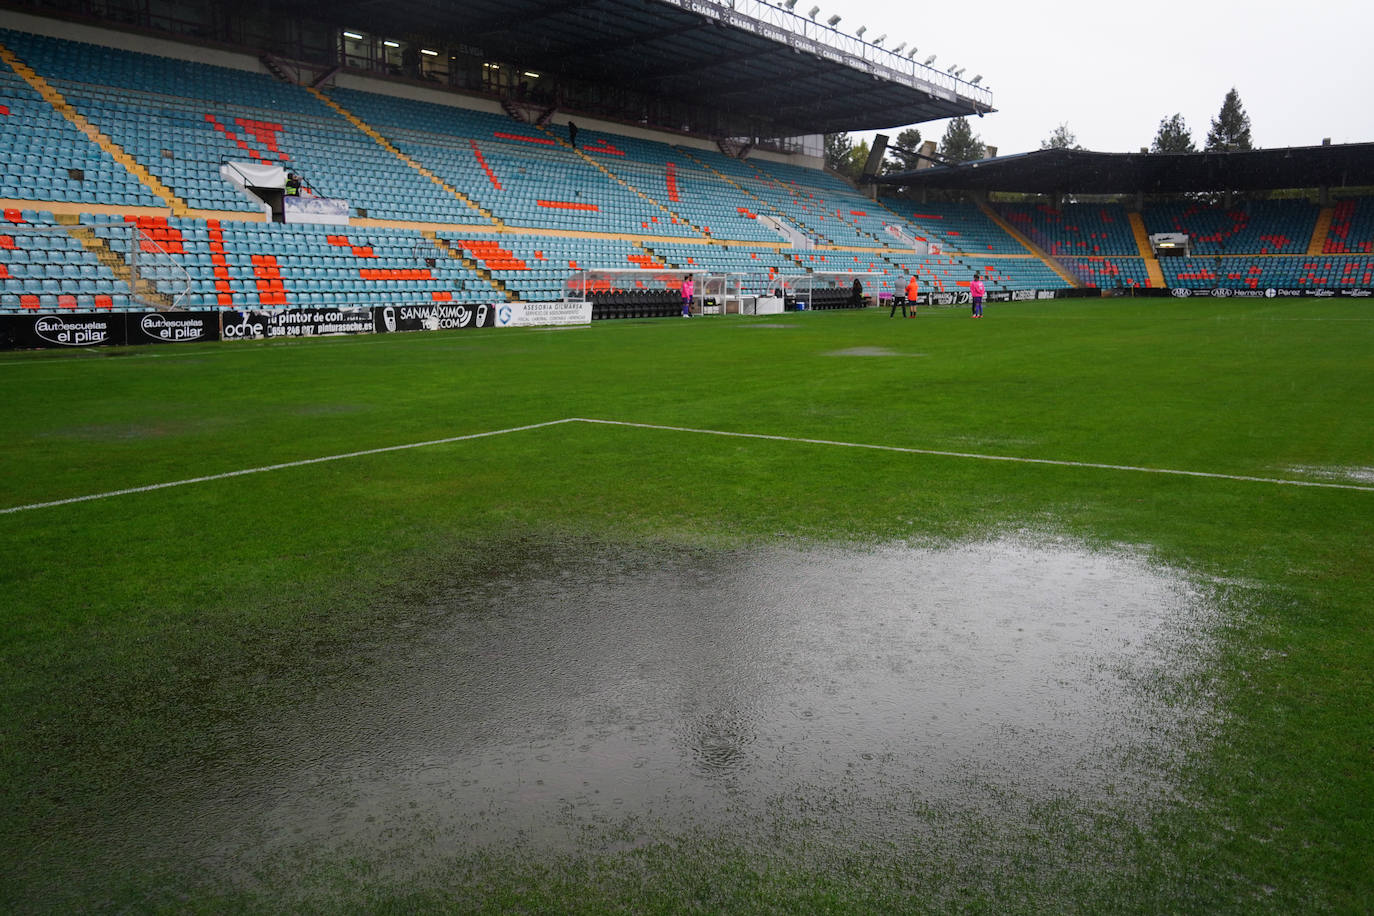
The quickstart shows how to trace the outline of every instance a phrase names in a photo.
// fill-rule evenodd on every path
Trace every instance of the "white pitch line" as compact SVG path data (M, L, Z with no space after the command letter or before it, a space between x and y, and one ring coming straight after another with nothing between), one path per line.
M810 444L932 456L1120 471L1229 480L1291 486L1326 488L1374 492L1374 486L1296 480L1196 471L1062 460L996 455L848 442L843 441L753 433L748 433L587 418L572 418L579 422L727 437Z
M1374 486L1297 480L1196 471L975 453L872 444L770 434L750 433L589 418L572 417L521 426L294 461L106 492L0 509L0 515L71 504L225 479L322 463L478 439L572 423L582 423L725 437L883 451L896 453L979 460L1182 476L1279 485L1374 492Z
M300 467L321 463L471 440L542 428L572 422L573 418L568 418L509 428L426 441L371 449L335 455L300 460L191 478L45 502L0 509L0 514L7 514L145 492L254 474Z

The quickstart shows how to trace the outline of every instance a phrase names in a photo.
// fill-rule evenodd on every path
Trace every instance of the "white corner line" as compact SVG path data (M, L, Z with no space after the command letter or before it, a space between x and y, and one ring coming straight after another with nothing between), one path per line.
M849 442L833 440L738 432L589 418L571 418L578 422L718 436L798 443L931 456L1131 472L1216 479L1290 486L1324 488L1374 492L1374 486L1227 474L1221 473L1050 459L997 455Z
M382 447L328 456L300 460L185 479L51 501L0 509L1 515L146 492L255 474L288 469L322 463L491 437L574 422L572 417L521 426L406 444Z
M593 418L568 417L544 422L419 442L376 448L232 471L222 473L0 509L0 515L4 515L220 480L329 462L486 438L573 423L579 423L746 439L827 446L929 456L1192 477L1276 485L1374 492L1374 486L1225 474L1221 473L987 454L861 443L770 434L740 432Z

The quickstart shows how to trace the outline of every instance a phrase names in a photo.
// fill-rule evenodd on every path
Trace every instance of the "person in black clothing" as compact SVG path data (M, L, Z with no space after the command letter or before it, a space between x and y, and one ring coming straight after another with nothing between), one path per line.
M568 137L570 145L575 149L577 146L577 137L578 129L575 123L569 120L568 125Z
M850 299L850 306L853 308L861 308L864 304L864 291L862 281L857 276L853 282Z

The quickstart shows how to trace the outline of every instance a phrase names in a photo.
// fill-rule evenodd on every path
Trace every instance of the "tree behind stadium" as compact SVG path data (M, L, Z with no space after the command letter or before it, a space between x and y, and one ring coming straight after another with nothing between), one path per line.
M1176 113L1170 117L1161 120L1158 130L1150 149L1151 153L1192 153L1197 151L1189 129L1180 113Z
M922 138L918 128L908 128L901 131L896 138L894 146L912 152L919 151ZM890 174L909 170L914 165L908 163L907 159L892 152L892 147L890 147L882 163L881 174Z
M1205 151L1247 151L1253 149L1251 137L1251 123L1241 104L1237 90L1233 86L1225 97L1219 115L1212 121L1206 142Z
M1066 121L1057 126L1049 138L1041 142L1040 149L1044 150L1051 149L1064 149L1081 150L1085 148L1077 142L1077 137L1069 128Z
M950 120L940 146L940 155L949 161L957 163L973 161L985 158L986 152L985 144L973 134L967 119L959 116Z
M824 135L825 157L825 163L827 168L834 171L843 173L847 168L853 148L852 142L847 132Z

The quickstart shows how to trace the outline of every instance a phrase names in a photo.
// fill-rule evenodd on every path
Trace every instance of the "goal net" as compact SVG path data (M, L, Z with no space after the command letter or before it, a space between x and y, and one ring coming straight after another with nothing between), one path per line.
M108 310L166 310L182 308L192 286L190 274L167 245L132 222L84 222L68 225L48 225L27 221L0 224L0 312Z

